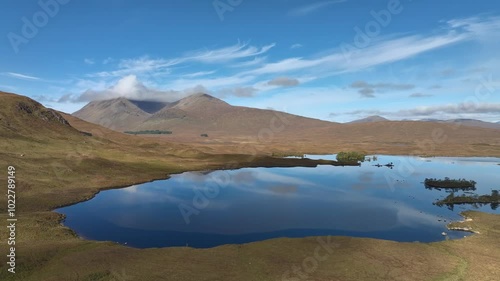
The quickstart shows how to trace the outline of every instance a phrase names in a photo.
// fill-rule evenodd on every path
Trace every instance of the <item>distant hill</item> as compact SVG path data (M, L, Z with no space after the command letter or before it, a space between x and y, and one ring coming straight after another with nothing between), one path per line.
M134 158L140 158L146 161L155 154L153 149L163 142L167 142L164 152L181 157L188 155L200 155L200 151L217 153L271 153L283 151L323 154L349 150L383 154L464 155L475 156L498 156L500 149L500 130L470 126L456 127L437 122L407 121L389 121L342 124L311 119L275 111L233 106L208 95L195 95L166 106L153 114L147 113L128 100L119 99L111 101L94 102L92 106L87 106L85 110L91 109L95 115L112 116L110 112L126 118L137 118L136 113L144 119L138 126L155 126L155 129L173 128L174 135L166 137L147 137L126 135L44 107L39 103L27 97L0 92L0 140L0 161L16 150L16 161L24 160L23 164L38 165L45 165L46 161L34 162L43 151L45 159L60 157L65 165L73 168L62 170L67 172L82 163L87 167L109 168L111 163L94 158L105 152L106 157L119 157L123 154L132 153ZM436 130L443 130L446 135L442 142L428 142ZM209 134L210 138L200 138L201 132ZM31 152L30 158L19 155ZM123 167L118 163L114 167ZM76 163L73 158L80 160Z
M439 123L454 124L459 124L463 126L467 126L484 128L495 129L500 129L500 122L487 122L479 120L473 119L449 119L447 120L431 118L423 118L425 119L420 119L416 121L419 122ZM411 121L413 120L405 119L401 121Z
M21 137L25 139L32 139L32 140L44 138L48 139L62 136L66 138L73 137L81 137L82 133L70 126L67 120L61 114L54 110L45 108L43 105L29 98L4 92L0 92L0 137L15 138Z
M452 123L459 123L466 126L474 126L478 127L487 128L500 129L500 123L495 123L472 119L455 119L451 120L447 120L443 122Z
M141 108L136 104L145 105L144 103L133 102L124 98L111 99L113 100L95 101L91 102L81 109L72 115L86 121L93 123L115 130L121 131L133 128L139 125L152 115ZM158 105L152 105L148 103L146 107L150 111L151 108L158 107Z
M298 116L277 111L235 106L229 104L208 94L199 93L182 99L174 103L164 104L161 109L156 111L152 110L146 111L144 105L122 98L112 100L91 102L73 115L86 121L94 123L119 131L166 130L177 132L206 133L216 132L220 134L243 135L257 136L262 129L283 126L282 118L287 124L282 130L290 131L305 128L309 129L332 126L336 123ZM149 103L147 109L156 109L161 108L160 104Z
M468 127L499 129L500 125L471 119L460 119L443 121L431 119L424 121L392 121L380 116L372 116L344 124L303 117L276 111L237 106L231 105L217 98L207 94L199 93L171 103L131 101L125 98L92 102L73 114L76 117L120 132L153 130L172 131L174 137L183 136L198 136L202 134L215 135L219 137L246 137L266 139L277 138L292 140L300 139L305 141L313 138L329 140L351 135L361 128L356 125L368 125L359 137L361 139L371 139L376 136L381 140L388 138L394 138L392 132L388 135L381 134L387 126L398 127L397 131L405 131L409 135L419 136L410 132L420 123L428 129L439 127L443 123L453 123L457 122ZM379 127L378 131L373 130Z
M356 120L349 122L350 123L365 123L376 122L391 121L383 117L376 115L373 116L370 116L362 119Z

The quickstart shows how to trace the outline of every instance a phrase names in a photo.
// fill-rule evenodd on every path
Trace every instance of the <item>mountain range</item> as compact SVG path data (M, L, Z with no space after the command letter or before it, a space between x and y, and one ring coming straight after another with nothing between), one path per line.
M257 134L262 128L277 127L282 127L283 123L294 125L286 127L282 130L295 130L303 128L308 129L335 125L336 123L289 114L272 110L268 110L237 106L233 106L221 100L207 94L195 94L172 103L150 102L141 102L120 98L109 100L91 102L77 112L73 113L75 117L119 131L164 130L179 132L213 133L237 135Z
M360 119L349 122L350 123L365 123L378 122L391 121L383 117L376 115L372 115L374 116L369 116L365 118Z
M457 119L450 119L446 120L434 119L430 118L428 119L421 119L416 121L429 122L441 123L454 124L459 124L465 126L469 126L485 128L500 129L500 122L487 122L479 120L473 119L463 119L465 118ZM349 122L350 123L368 123L379 122L392 121L377 115L373 115L375 116L371 116ZM403 121L409 121L408 119Z
M177 134L187 133L191 135L196 134L214 133L218 135L243 136L256 135L272 127L276 127L274 131L279 130L284 135L299 130L310 132L315 132L344 127L350 124L354 125L368 123L374 125L378 123L385 123L392 121L377 115L371 116L344 124L309 118L276 111L237 106L233 106L219 99L207 94L199 93L171 103L165 102L131 100L124 98L96 101L91 102L72 115L77 118L109 128L116 131L122 131L164 130L171 131ZM458 119L446 120L425 119L418 121L398 121L402 122L416 122L448 124L458 124L466 126L494 129L500 129L500 122L494 123L471 119Z
M0 92L0 137L12 141L4 142L6 152L13 144L23 152L34 146L51 154L62 149L77 150L79 155L86 159L95 152L100 151L120 155L127 150L139 152L135 157L155 155L155 147L166 142L167 148L180 157L196 154L200 151L213 153L260 154L299 152L317 154L333 153L340 151L364 151L368 153L391 154L459 155L486 156L498 155L500 144L500 131L496 129L467 126L458 127L453 125L436 122L408 121L385 121L342 124L307 118L275 111L232 106L211 96L202 94L189 97L173 103L158 104L154 102L140 102L121 99L91 102L76 114L92 122L87 122L75 116L52 110L29 98L19 95ZM127 129L139 130L144 129L170 130L174 133L168 136L146 137L131 136L121 133ZM109 127L120 128L117 132L94 123L105 124ZM202 133L208 133L210 138L201 138Z

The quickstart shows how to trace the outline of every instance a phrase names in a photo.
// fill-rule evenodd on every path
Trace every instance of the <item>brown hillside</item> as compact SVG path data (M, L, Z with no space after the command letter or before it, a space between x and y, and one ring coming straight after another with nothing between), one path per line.
M124 98L101 101L95 101L91 102L81 109L73 114L75 116L81 119L118 131L122 131L136 127L149 117L151 114L144 111L132 102Z
M62 136L66 138L83 135L79 131L70 126L67 120L55 110L45 108L39 103L29 98L9 93L0 92L0 135L2 138L23 137L35 140L39 140L43 137L54 138Z
M230 105L221 100L206 94L196 94L167 105L162 109L153 114L146 113L131 102L123 98L114 100L92 102L73 115L84 120L119 131L162 130L169 130L177 134L188 133L192 135L204 133L235 136L252 136L258 134L262 129L270 128L282 131L294 131L298 129L304 130L313 128L334 126L335 123L288 114L271 110L266 110Z

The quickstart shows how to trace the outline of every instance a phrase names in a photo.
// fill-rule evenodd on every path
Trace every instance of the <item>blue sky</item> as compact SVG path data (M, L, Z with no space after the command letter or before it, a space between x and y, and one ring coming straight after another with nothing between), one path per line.
M474 118L489 121L500 121L500 3L496 1L364 0L309 1L303 0L173 0L169 1L95 0L2 1L0 12L0 90L26 95L54 108L68 112L76 111L92 99L107 99L123 96L130 98L172 101L197 92L206 92L235 105L274 109L321 119L342 122L377 114L390 119L457 118Z

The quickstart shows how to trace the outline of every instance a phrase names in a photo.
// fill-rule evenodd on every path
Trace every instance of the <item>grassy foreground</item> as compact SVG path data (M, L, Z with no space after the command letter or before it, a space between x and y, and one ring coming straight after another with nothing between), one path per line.
M317 162L298 159L286 161L262 156L209 154L185 145L136 136L127 136L65 116L71 125L65 123L58 115L23 97L0 93L0 180L6 182L7 166L16 166L17 240L16 274L7 273L7 230L5 226L0 227L0 280L52 280L56 281L85 280L224 280L415 280L497 280L500 275L500 216L474 212L464 214L473 220L453 227L466 227L480 233L466 239L436 243L402 243L379 240L344 237L330 237L294 239L277 239L243 245L230 245L209 249L174 248L154 249L134 249L108 242L85 241L75 236L73 232L60 224L61 216L51 211L56 207L71 204L91 198L98 191L167 177L171 174L185 171L252 166L295 165L315 166ZM7 197L3 196L0 202L0 220L6 224ZM80 130L93 135L84 134Z

